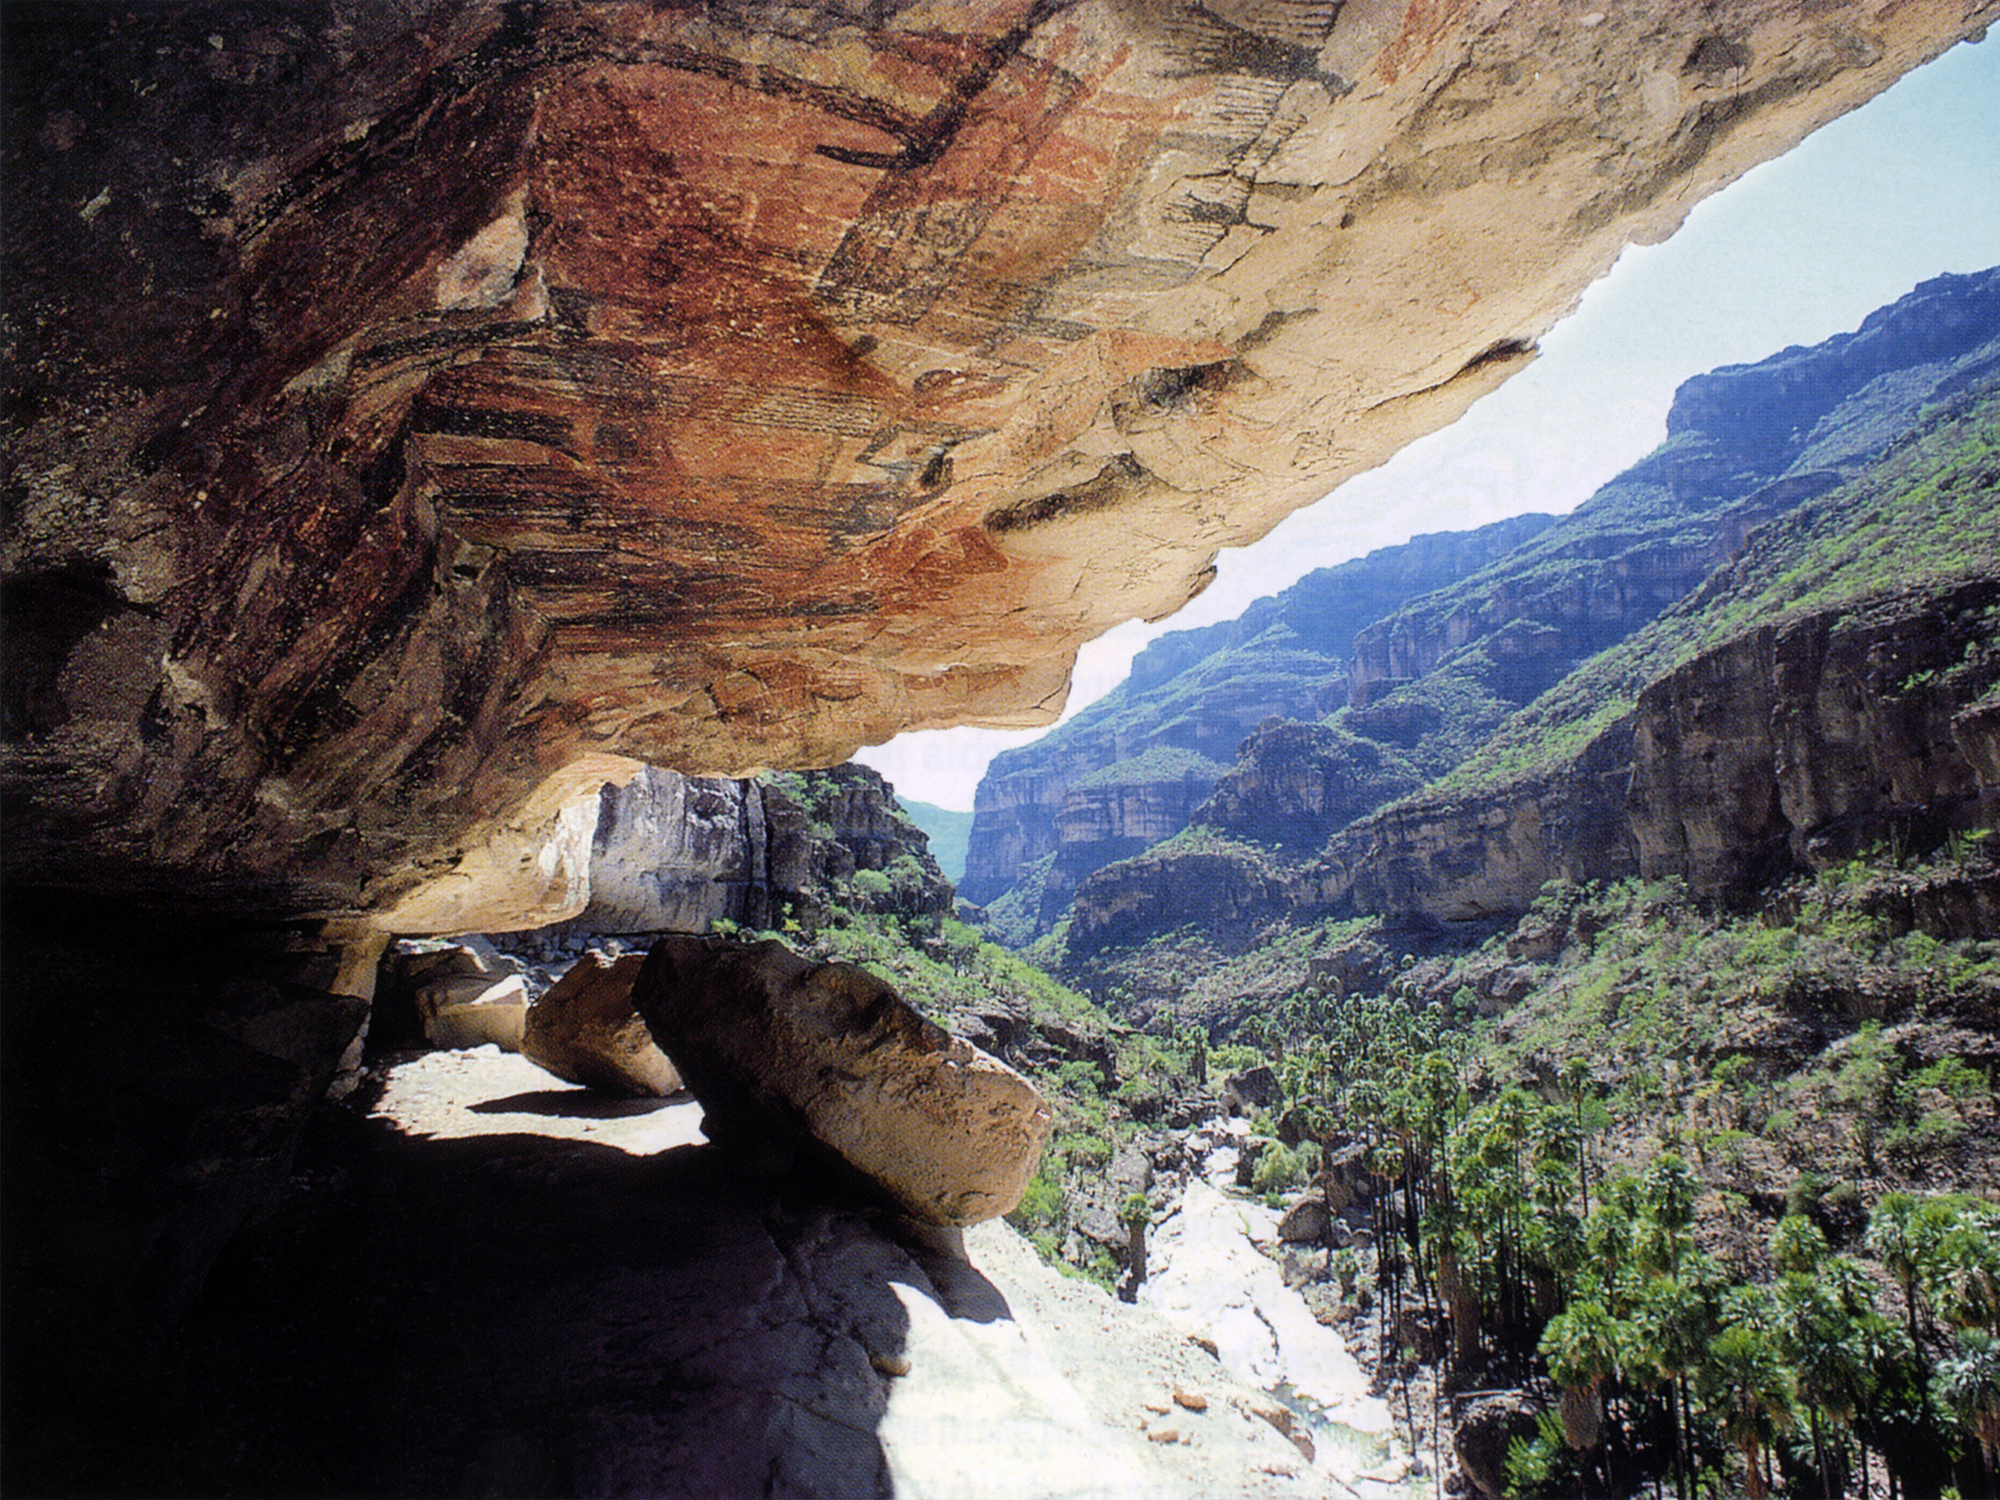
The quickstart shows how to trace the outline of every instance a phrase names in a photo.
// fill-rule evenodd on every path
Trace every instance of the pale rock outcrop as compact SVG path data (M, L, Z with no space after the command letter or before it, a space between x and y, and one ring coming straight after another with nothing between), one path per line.
M528 1007L519 1052L560 1079L612 1093L640 1097L669 1097L682 1089L681 1075L660 1049L632 1002L632 989L645 955L629 953L613 959L594 952L586 954Z
M607 786L601 794L589 854L590 900L571 927L581 933L706 932L718 918L757 929L779 927L789 914L810 920L833 905L862 910L892 909L907 914L949 914L954 892L929 853L927 836L900 813L888 784L873 769L848 763L807 777L695 778L648 766L622 786ZM892 889L874 897L854 879L861 871L896 872Z
M511 1052L520 1050L529 999L522 976L510 975L503 978L465 979L438 987L418 997L426 1040L437 1048L460 1049L493 1044Z
M493 1044L513 1052L519 1048L529 996L518 965L481 940L442 945L416 939L397 943L385 959L375 1000L381 1016L379 1040L391 1045L420 1040L431 1047L454 1049Z
M1016 1206L1039 1160L1052 1120L1040 1096L1021 1075L923 1018L877 977L848 964L809 962L773 940L750 945L670 934L654 943L633 987L633 1000L649 1029L704 1107L708 1134L719 1143L809 1144L829 1152L873 1182L914 1218L959 1227L1001 1215Z

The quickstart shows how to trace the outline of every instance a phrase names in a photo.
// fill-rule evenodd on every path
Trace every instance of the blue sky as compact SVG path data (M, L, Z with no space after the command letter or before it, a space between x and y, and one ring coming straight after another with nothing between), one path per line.
M1688 376L1842 333L1928 277L2000 264L2000 40L1959 47L1695 208L1684 227L1662 246L1629 248L1611 274L1587 292L1577 312L1544 336L1541 359L1448 428L1288 519L1260 543L1221 555L1216 582L1188 608L1161 625L1127 624L1085 647L1075 675L1066 718L1122 681L1137 650L1160 634L1226 619L1311 572L1425 532L1465 529L1525 511L1565 512L1661 441L1671 393ZM904 796L966 810L991 755L1047 733L959 729L906 735L856 756L885 774Z

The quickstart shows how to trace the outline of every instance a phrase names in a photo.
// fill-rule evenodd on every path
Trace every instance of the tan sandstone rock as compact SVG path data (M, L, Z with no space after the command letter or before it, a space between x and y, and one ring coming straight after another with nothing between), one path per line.
M435 1048L460 1049L492 1044L509 1051L518 1051L523 1036L528 999L524 981L519 975L502 976L463 974L446 977L418 992L417 1000L426 1040Z
M850 964L809 962L773 940L749 946L712 938L670 935L654 943L632 991L636 1007L705 1109L705 1131L717 1142L808 1140L838 1155L920 1220L951 1226L969 1225L1004 1214L1017 1204L1038 1162L1052 1119L1035 1088L1013 1070L923 1018L882 981Z
M645 955L627 954L615 959L591 951L528 1007L520 1053L562 1080L613 1093L641 1097L667 1097L682 1090L681 1075L658 1046L633 1004L632 990Z

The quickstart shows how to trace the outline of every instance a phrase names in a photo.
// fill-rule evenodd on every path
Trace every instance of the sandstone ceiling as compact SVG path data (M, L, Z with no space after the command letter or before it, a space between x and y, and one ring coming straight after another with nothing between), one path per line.
M466 0L225 6L6 6L6 797L13 878L291 913L389 908L402 930L472 924L464 905L424 906L438 875L564 885L542 837L573 793L648 761L697 772L831 762L904 728L1051 720L1078 644L1127 618L1167 614L1201 588L1213 556L1443 423L1532 357L1534 341L1629 242L1666 236L1695 201L1995 18L2000 0L1759 0L1670 7L1487 0L926 0L692 5Z

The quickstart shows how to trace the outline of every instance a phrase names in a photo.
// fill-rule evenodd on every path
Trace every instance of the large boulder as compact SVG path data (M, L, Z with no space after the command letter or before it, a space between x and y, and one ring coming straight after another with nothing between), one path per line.
M1322 1193L1315 1191L1304 1195L1291 1205L1278 1225L1278 1238L1289 1243L1320 1243L1329 1236L1332 1220L1327 1200Z
M683 1088L679 1072L661 1050L634 1006L631 992L644 961L644 954L628 954L614 959L594 951L586 954L553 986L529 1005L520 1050L524 1056L563 1080L616 1094L639 1097L668 1097Z
M873 1181L914 1218L959 1227L1002 1215L1019 1203L1050 1128L1050 1113L1033 1087L1013 1070L923 1018L880 979L850 964L810 962L774 940L748 945L711 938L670 935L653 944L631 993L640 1015L706 1110L705 1130L717 1143L806 1143L832 1153Z
M1260 1064L1231 1075L1224 1081L1223 1098L1225 1109L1231 1114L1248 1114L1255 1110L1274 1108L1283 1096L1276 1074L1268 1065Z
M1508 1492L1505 1467L1511 1446L1515 1440L1532 1440L1537 1432L1541 1407L1522 1392L1506 1391L1470 1403L1460 1414L1453 1437L1454 1453L1478 1495L1498 1500Z
M423 1041L434 1048L459 1049L491 1044L512 1051L520 1049L529 997L519 969L490 948L461 943L438 949L399 953L393 966L396 992L408 994Z

